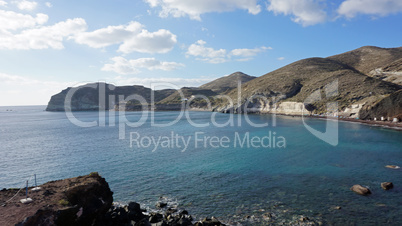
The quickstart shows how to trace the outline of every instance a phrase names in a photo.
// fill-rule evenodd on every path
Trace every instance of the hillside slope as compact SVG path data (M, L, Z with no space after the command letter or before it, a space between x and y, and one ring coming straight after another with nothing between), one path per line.
M368 75L375 78L394 83L400 85L402 85L402 58L397 60L396 60L389 64L381 68L377 68L371 71Z
M204 89L209 89L217 93L223 93L237 87L239 81L242 84L252 80L256 78L256 77L245 74L241 72L236 72L226 76L222 77L200 86L199 88Z
M362 48L342 54L326 58L311 58L298 61L250 81L242 86L240 96L235 89L231 90L228 94L232 99L236 106L231 106L227 101L222 104L217 105L214 110L225 112L243 112L245 107L250 109L247 111L262 112L273 112L279 108L286 114L287 108L291 114L296 113L301 114L310 111L319 114L328 113L326 104L329 102L336 102L341 111L350 106L357 103L362 106L371 99L371 103L379 100L390 94L402 89L400 85L370 77L365 74L378 67L383 67L399 61L402 57L402 48L388 49L384 49L376 47L362 47ZM302 102L313 102L308 111ZM279 106L286 101L287 106ZM294 108L300 109L293 112ZM305 101L310 99L315 101ZM274 103L278 103L274 107ZM398 68L398 65L393 68Z
M372 71L378 68L381 68L392 63L393 62L402 58L402 47L396 48L383 48L372 46L366 46L344 53L328 57L328 59L334 60L354 68L359 71L367 75Z
M365 119L374 120L376 117L378 121L379 120L383 117L386 119L390 118L391 122L394 118L396 118L400 120L402 119L402 90L400 90L384 98L378 102L372 105L363 107L360 111L360 118Z
M198 95L207 97L211 97L219 94L215 92L210 89L206 89L191 87L184 87L179 90L176 91L169 96L159 102L161 104L175 104L180 103L185 99L190 99L193 97Z

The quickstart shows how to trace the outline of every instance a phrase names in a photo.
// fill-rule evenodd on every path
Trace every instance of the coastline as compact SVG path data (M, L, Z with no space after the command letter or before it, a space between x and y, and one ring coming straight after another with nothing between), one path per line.
M292 115L288 115L282 114L285 116L300 117L317 118L315 119L328 120L339 121L352 123L356 123L370 126L377 127L381 127L395 130L402 131L402 122L396 122L398 123L387 121L377 121L365 120L349 118L326 117L320 116L312 116Z
M389 129L399 130L402 131L402 123L400 122L397 123L388 121L377 121L365 120L355 119L341 118L337 120L346 122L363 124L378 127L383 127Z
M95 171L87 175L46 182L36 187L28 187L30 202L24 204L19 201L25 197L25 188L4 189L0 190L0 225L100 225L111 226L122 225L129 226L146 225L201 226L246 225L274 224L289 225L322 225L322 218L297 211L293 211L282 202L271 201L271 208L264 210L261 206L249 207L253 209L247 216L238 211L233 213L230 218L221 221L212 216L198 218L191 214L176 203L171 202L165 197L160 197L152 209L145 205L132 201L126 203L114 202L112 192L107 181Z
M113 192L110 190L108 182L95 171L87 175L47 182L37 187L28 187L26 191L29 193L25 196L25 188L14 188L0 190L0 225L18 225L22 226L37 225L99 225L111 226L122 225L128 226L141 225L199 225L216 226L225 225L215 218L211 218L207 217L202 220L195 220L185 209L169 206L167 201L162 199L157 202L155 206L157 210L153 211L149 211L143 208L137 202L130 202L125 205L113 202ZM28 197L29 201L23 204L22 199Z
M299 117L314 118L324 120L335 120L344 122L357 123L366 125L370 126L388 128L386 129L391 129L399 131L402 131L402 122L381 121L379 120L375 121L350 118L329 117L321 116L308 115L294 114L272 113L250 112L246 114L267 114L284 116L295 117ZM199 112L214 112L214 110L212 109L198 108L188 108L190 109L185 109L186 111ZM158 110L156 109L153 111L161 112L165 111L168 112L177 111L181 111L181 107L180 109L162 109ZM123 110L110 109L112 110L106 110L105 112L113 111L118 112ZM124 112L139 112L136 110L124 110ZM65 112L63 111L48 111L51 112ZM220 112L219 113L226 114L228 113ZM94 111L92 110L83 110L86 111ZM76 111L79 112L83 112L81 111Z

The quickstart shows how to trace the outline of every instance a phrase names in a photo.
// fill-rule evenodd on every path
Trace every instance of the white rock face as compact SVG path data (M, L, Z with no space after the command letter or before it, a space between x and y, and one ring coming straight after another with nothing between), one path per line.
M309 114L309 111L304 107L304 103L300 102L282 102L275 105L268 105L260 103L251 107L247 109L249 113L250 112L271 113L290 115L298 115Z
M298 102L283 102L281 103L280 103L272 113L284 114L299 115L305 114L309 114L309 111L305 108L304 103Z
M348 117L359 118L359 112L361 108L362 108L364 104L354 104L346 108L345 109L340 115L342 115Z

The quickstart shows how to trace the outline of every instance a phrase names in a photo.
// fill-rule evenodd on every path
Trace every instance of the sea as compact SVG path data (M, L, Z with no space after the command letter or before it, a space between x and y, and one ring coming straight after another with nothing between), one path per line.
M230 225L293 224L301 219L335 225L402 225L401 207L402 203L402 170L388 169L386 165L402 165L402 131L356 123L297 117L268 115L236 115L208 112L87 112L76 112L69 114L62 112L45 112L46 106L19 106L15 107L0 107L0 188L22 188L29 179L29 186L35 186L34 173L38 185L49 181L79 176L97 172L107 180L117 203L137 202L149 210L155 209L155 203L162 199L175 207L188 210L195 220L213 216ZM349 190L355 183L367 187L373 192L368 196L361 196ZM394 188L385 192L380 186L381 182L393 182Z

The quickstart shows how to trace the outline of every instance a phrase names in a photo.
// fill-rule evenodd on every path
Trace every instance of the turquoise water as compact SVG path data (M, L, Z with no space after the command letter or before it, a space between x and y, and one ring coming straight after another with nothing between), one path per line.
M301 119L296 117L277 116L275 126L271 115L250 115L250 120L255 123L270 123L261 129L248 124L243 115L216 114L214 120L223 125L232 116L235 122L233 126L216 127L211 124L212 112L189 112L190 119L197 123L211 123L206 128L193 127L185 117L169 127L156 127L151 125L150 117L142 126L136 128L126 127L124 131L125 139L119 139L119 117L108 116L104 127L99 126L84 128L77 126L70 122L63 112L44 112L45 106L37 107L0 107L0 188L20 187L26 178L35 173L39 183L86 174L96 171L105 177L114 193L114 199L121 202L136 201L151 208L160 196L167 197L197 217L214 216L227 222L242 221L245 217L254 215L254 224L264 224L263 215L268 212L281 219L290 219L302 215L329 224L402 224L400 209L402 202L402 170L385 169L384 165L402 165L402 132L388 129L352 123L339 122L339 144L334 147L319 139L307 131ZM247 147L246 142L242 148L239 142L246 136L260 138L267 137L271 132L271 141L285 140L286 147ZM171 122L177 118L179 112L155 112L155 124ZM373 194L367 197L359 196L348 190L354 183L370 187ZM97 120L99 115L95 112L76 112L75 118L88 122ZM152 137L170 142L170 147L144 147ZM306 119L307 124L324 132L326 120ZM130 146L130 133L134 136L145 137L141 147ZM204 145L205 136L228 140L223 147L214 142ZM183 151L183 144L171 139L172 134L190 140L187 150ZM396 187L392 190L383 192L379 183L391 180ZM130 112L125 115L132 122L138 121L142 114L138 112ZM110 126L110 119L116 120L116 126ZM334 206L341 206L342 210L334 210ZM201 141L195 142L196 132Z

